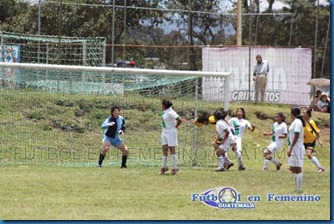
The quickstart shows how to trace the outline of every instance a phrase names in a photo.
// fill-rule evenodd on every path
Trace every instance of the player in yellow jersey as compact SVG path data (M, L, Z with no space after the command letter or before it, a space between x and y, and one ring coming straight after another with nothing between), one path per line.
M323 172L325 170L324 169L320 164L317 158L311 154L314 152L314 149L316 142L317 139L321 147L323 144L320 138L320 131L315 122L310 118L311 116L311 109L305 109L302 111L302 115L305 122L304 133L304 145L306 150L306 154L307 156L317 168L318 173L319 172Z

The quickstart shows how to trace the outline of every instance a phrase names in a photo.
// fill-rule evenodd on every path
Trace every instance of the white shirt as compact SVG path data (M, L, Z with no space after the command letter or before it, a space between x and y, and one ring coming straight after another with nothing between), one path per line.
M162 116L162 127L166 129L171 129L175 128L175 120L179 118L179 116L171 107L162 112L161 118Z
M260 64L256 63L256 65L254 67L254 71L253 73L257 74L255 75L260 74L267 75L269 71L269 65L267 60L262 60L262 62Z
M287 126L285 122L280 122L282 123L275 122L273 125L272 130L273 134L272 138L272 142L275 142L277 148L281 148L284 143L284 138L279 138L280 134L281 135L287 134Z
M247 120L242 118L240 119L236 117L229 119L229 123L233 129L235 137L243 138L246 128L251 128L251 125L249 121Z
M226 139L227 141L232 140L234 140L234 136L230 130L228 129L230 129L229 125L223 120L218 120L216 123L216 130L220 138L224 139L226 131L225 133L226 128L228 130L229 130L229 134L227 139Z
M289 129L289 144L290 146L294 138L295 134L295 133L299 133L299 136L297 141L295 147L299 145L303 145L304 133L304 128L301 120L297 118L296 117L290 126Z

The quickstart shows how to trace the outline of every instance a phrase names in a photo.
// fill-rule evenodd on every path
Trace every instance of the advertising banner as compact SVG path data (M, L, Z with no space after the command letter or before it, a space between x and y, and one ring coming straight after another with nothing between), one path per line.
M267 47L251 48L251 51L248 47L214 48L207 47L202 49L203 71L218 72L231 72L229 86L231 102L244 101L255 101L255 84L253 80L253 73L256 62L256 55L260 54L263 60L267 60L269 65L269 72L267 76L267 84L265 92L265 102L273 103L297 105L310 105L310 96L311 86L305 84L311 79L311 70L312 58L311 49L307 48L271 48ZM223 100L224 96L219 88L214 88L218 83L216 79L211 80L203 78L202 86L203 90L203 96L204 100Z

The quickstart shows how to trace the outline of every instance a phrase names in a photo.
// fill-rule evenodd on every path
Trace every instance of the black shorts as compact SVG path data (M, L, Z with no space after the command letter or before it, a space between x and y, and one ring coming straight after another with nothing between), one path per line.
M315 141L311 143L304 143L305 149L311 149L313 151L314 148L316 144L316 141Z

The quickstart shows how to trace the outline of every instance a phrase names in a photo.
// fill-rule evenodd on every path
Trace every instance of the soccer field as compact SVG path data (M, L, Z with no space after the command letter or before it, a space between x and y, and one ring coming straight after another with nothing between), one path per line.
M268 171L262 171L254 165L249 164L246 171L241 172L233 167L228 171L222 172L213 172L214 167L198 168L182 167L175 177L169 174L159 175L159 167L131 166L127 169L120 169L118 164L106 164L103 168L89 167L77 167L46 165L1 165L0 170L2 177L0 186L1 204L0 218L4 220L330 220L330 172L317 173L309 161L305 161L304 172L304 189L305 195L320 196L320 201L274 201L282 196L291 195L293 188L292 176L285 163L281 170L272 169ZM238 192L240 202L252 203L256 206L251 209L238 209L216 208L208 206L198 200L194 200L193 194L199 195L208 190L216 187L232 187ZM326 168L329 164L329 159L322 161Z
M0 219L5 220L330 220L330 119L329 114L315 112L313 118L322 125L321 138L324 143L323 147L316 146L318 159L326 172L317 173L316 169L306 156L303 168L304 175L303 198L313 197L314 201L295 201L293 177L287 169L286 147L282 148L276 156L284 164L279 172L274 165L270 163L268 171L261 171L263 164L263 150L270 142L270 138L264 137L263 132L271 128L273 122L272 117L278 112L283 111L289 123L290 106L266 104L260 105L250 104L231 104L230 110L234 113L239 106L246 107L248 119L257 126L256 131L247 133L243 142L243 160L247 170L238 172L236 158L233 153L228 154L235 165L229 170L224 172L213 172L217 165L217 159L214 155L211 143L214 134L209 127L198 128L198 158L196 166L192 165L194 126L192 119L193 107L183 100L175 101L177 110L182 112L185 120L179 130L179 145L177 149L180 171L174 176L169 174L159 175L161 163L160 122L160 101L156 99L142 101L134 98L132 105L118 98L124 116L127 120L128 128L124 138L130 152L127 169L120 169L120 157L115 155L116 149L111 150L101 169L95 168L101 146L101 123L109 112L109 105L112 99L73 95L55 95L35 94L29 95L9 93L3 96L3 104L0 115L2 122L2 140L0 144L0 170L1 174L0 189ZM214 201L222 201L224 194L219 192L227 188L234 189L236 202L250 205L251 208L219 208L200 202L205 192L210 192L220 198L210 198ZM214 103L208 103L200 107L212 112L220 106Z

